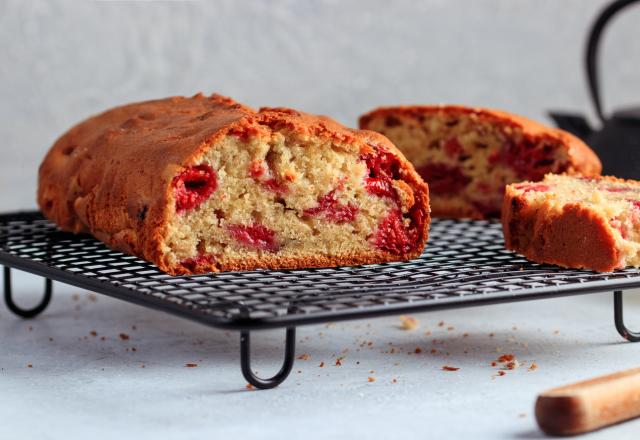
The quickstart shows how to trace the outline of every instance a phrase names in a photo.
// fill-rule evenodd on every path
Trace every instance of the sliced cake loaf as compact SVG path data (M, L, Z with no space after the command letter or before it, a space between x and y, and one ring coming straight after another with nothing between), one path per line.
M502 213L503 229L506 247L522 254L532 261L555 264L565 267L591 269L602 273L630 266L640 267L640 182L609 177L586 178L564 175L547 175L542 182L526 182L507 185Z
M348 129L331 120L287 109L263 109L258 112L224 97L197 95L191 98L178 97L121 106L89 119L72 128L55 143L40 167L38 201L42 212L65 230L91 233L111 247L140 256L172 275L261 268L298 268L375 263L419 257L427 238L429 219L428 188L410 164L386 138L376 133Z
M410 106L381 108L360 117L360 128L376 131L385 135L402 151L430 187L432 216L480 218L499 217L506 184L526 180L538 181L547 173L580 173L587 176L598 175L601 171L601 164L596 155L580 140L567 132L545 126L521 117L498 111L457 106Z

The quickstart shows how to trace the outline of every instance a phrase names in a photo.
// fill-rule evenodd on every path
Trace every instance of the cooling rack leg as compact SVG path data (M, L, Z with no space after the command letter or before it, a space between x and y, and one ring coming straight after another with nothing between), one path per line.
M623 302L623 291L614 291L614 316L615 324L616 328L620 335L626 339L631 342L640 342L640 333L629 330L624 323Z
M51 300L52 292L52 281L46 277L45 282L45 292L40 304L31 309L22 309L16 305L13 299L11 276L11 268L4 266L4 296L7 307L15 314L23 318L33 318L45 310Z
M295 327L286 328L285 357L283 365L278 373L272 377L267 379L263 379L256 376L251 369L250 356L250 332L246 331L241 332L240 348L242 373L245 379L252 385L260 389L267 389L274 388L283 382L287 378L291 371L295 360L295 343L296 331Z

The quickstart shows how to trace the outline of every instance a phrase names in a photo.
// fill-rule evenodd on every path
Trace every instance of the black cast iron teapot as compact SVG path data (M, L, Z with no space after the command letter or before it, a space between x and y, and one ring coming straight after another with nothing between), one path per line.
M605 117L602 111L598 79L598 74L596 66L598 47L601 35L606 25L614 15L631 4L639 2L640 0L617 0L605 7L593 25L588 40L586 54L586 68L590 95L598 117L602 123L602 127L599 131L592 129L586 119L580 115L561 112L550 112L549 114L559 127L578 136L591 146L601 159L603 164L603 174L626 178L640 179L640 106L617 110L612 113L610 117Z

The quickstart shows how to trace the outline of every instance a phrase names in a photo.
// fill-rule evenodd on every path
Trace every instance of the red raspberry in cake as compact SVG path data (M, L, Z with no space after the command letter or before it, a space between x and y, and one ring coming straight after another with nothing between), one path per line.
M188 168L180 173L173 179L174 195L176 202L176 212L181 213L195 208L208 198L217 189L217 180L216 175L212 168L205 164Z
M464 149L459 141L455 136L446 141L443 148L447 156L451 158L456 158L463 153Z
M629 266L640 267L640 182L606 177L586 179L574 176L548 174L541 183L530 182L507 185L502 214L503 229L506 247L522 254L532 261L555 264L565 267L589 269L601 272L607 272ZM612 188L624 188L624 191L611 191Z
M200 271L205 270L213 264L215 263L215 256L211 255L204 254L200 254L195 257L185 259L180 262L181 265L192 272L196 272Z
M318 204L316 207L310 208L304 210L304 215L308 217L315 216L321 214L328 220L335 223L339 223L352 222L355 218L358 211L358 207L350 202L346 204L341 203L337 200L336 190L332 190L318 200Z
M450 194L456 194L467 186L472 179L464 174L460 167L448 165L443 163L433 163L417 168L418 173L429 183L430 190L437 194L445 195Z
M415 238L423 227L424 221L423 212L412 207L409 213L406 225L401 211L402 205L401 196L392 183L399 180L400 167L398 159L386 151L374 148L373 152L361 158L366 162L368 170L367 176L364 180L365 187L369 193L377 197L390 199L393 207L389 213L379 224L376 233L369 238L380 249L395 254L401 254L410 252L416 249L415 244Z
M503 192L506 184L527 180L539 181L547 173L562 173L595 176L601 172L601 164L595 154L580 140L567 132L545 126L522 117L498 111L457 106L409 106L381 108L360 117L360 128L377 131L388 137L407 157L430 187L431 207L434 216L460 218L487 218L499 216L501 209Z
M227 228L230 234L234 239L248 247L270 252L277 252L280 248L276 240L276 235L274 231L260 224L254 224L249 226L245 225L229 225Z
M514 187L521 190L525 192L525 193L531 191L542 192L551 190L551 186L547 184L541 183L521 183L523 184L518 184L514 185Z
M373 239L374 242L377 247L393 254L401 254L409 252L414 246L412 234L406 227L403 222L401 212L397 209L390 212L381 222Z
M365 186L368 192L373 195L380 197L385 197L393 199L397 198L396 192L392 185L391 180L387 178L383 178L367 177L365 180Z

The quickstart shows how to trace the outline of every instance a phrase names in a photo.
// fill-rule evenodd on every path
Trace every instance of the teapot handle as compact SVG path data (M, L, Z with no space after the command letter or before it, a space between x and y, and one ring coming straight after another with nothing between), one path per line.
M614 15L626 7L640 0L616 0L603 9L597 19L592 26L587 44L585 61L590 95L594 105L597 115L603 123L605 119L603 115L599 89L599 81L596 63L597 59L598 47L601 35L606 25Z

